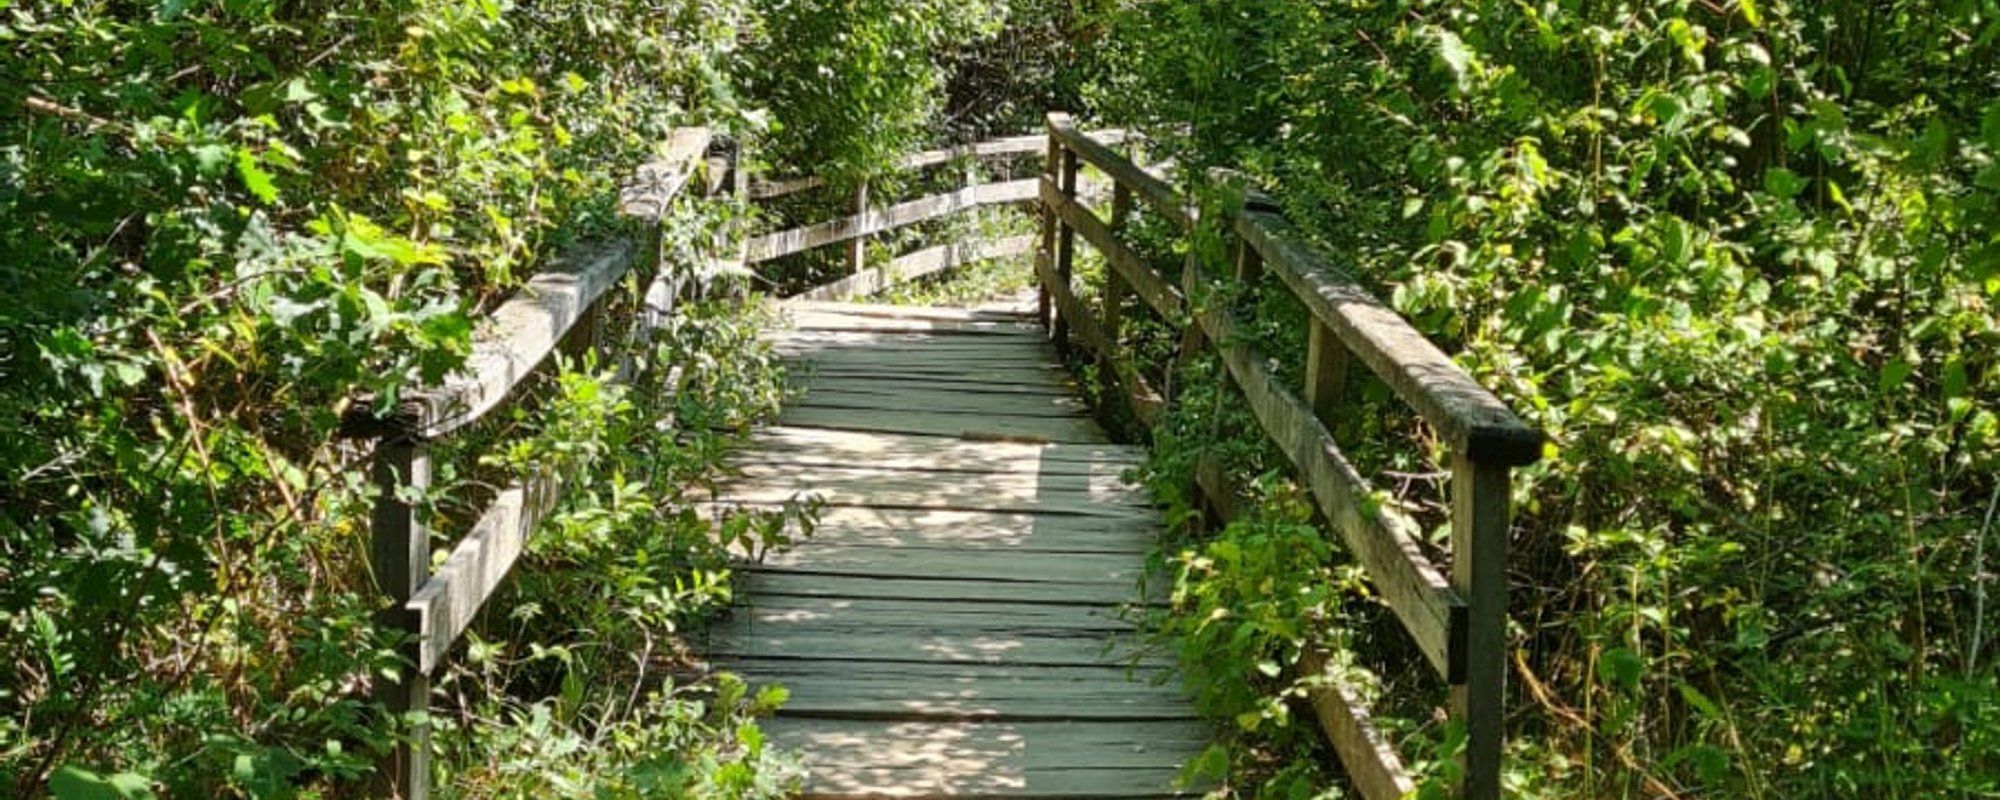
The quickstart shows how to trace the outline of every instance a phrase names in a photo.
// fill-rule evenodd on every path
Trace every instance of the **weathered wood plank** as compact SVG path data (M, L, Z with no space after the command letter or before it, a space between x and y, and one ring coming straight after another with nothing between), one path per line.
M829 370L842 367L889 367L914 374L961 372L971 370L1009 370L1047 375L1061 375L1064 369L1030 347L1006 346L985 350L931 348L822 348L812 349L786 348L780 352L788 362L809 363L815 370Z
M856 432L781 426L761 428L752 437L753 447L762 452L775 448L861 459L907 456L934 457L991 463L1016 458L1031 458L1045 463L1058 461L1136 465L1145 459L1145 449L1131 445L1092 443L1040 443L997 441L958 441L930 436Z
M1191 721L1123 722L884 722L780 717L765 724L775 745L803 753L809 773L805 797L817 800L980 797L1007 800L1049 799L1131 800L1192 796L1200 792L1176 790L1173 783L1179 764L1197 753L1210 735L1208 725Z
M966 580L933 580L913 577L883 578L861 576L815 574L759 569L753 565L740 568L740 591L746 595L785 595L811 597L863 598L932 600L943 598L967 602L1036 603L1069 606L1096 606L1109 603L1141 603L1142 597L1137 587L1093 584L1052 584ZM1153 585L1153 595L1142 600L1155 605L1164 600L1164 587Z
M1070 375L1009 368L988 369L966 368L953 371L933 371L916 374L898 370L893 366L845 365L830 365L822 371L801 364L788 376L791 383L809 391L811 387L839 383L873 381L919 382L951 391L972 391L980 387L1006 386L1013 393L1070 393L1076 390Z
M802 330L837 332L927 333L941 335L968 336L994 336L1010 338L1040 334L1041 329L1030 320L1004 319L958 320L886 317L807 311L788 310L786 315L796 327Z
M752 596L731 611L732 617L750 626L773 626L797 628L823 624L832 627L876 626L883 628L934 628L939 626L960 628L996 624L1016 629L1097 631L1102 632L1132 631L1135 627L1122 608L1108 604L1093 607L957 601L946 599L913 600L844 598L833 599L774 596ZM828 667L801 666L784 661L784 669L830 669L841 674L852 672L848 666Z
M1106 441L1104 435L1088 420L995 414L983 415L954 414L914 410L887 411L793 407L781 413L779 423L791 426L955 437L966 439L1026 440L1065 443L1098 443Z
M883 392L911 391L916 392L931 390L985 396L1074 397L1074 386L1066 383L1026 384L997 384L981 381L940 381L933 376L929 378L878 371L827 375L795 374L788 376L790 384L806 392L817 390Z
M833 506L864 506L1136 518L1146 518L1155 513L1151 508L1135 504L1113 502L1092 493L995 482L985 485L952 485L912 478L895 481L844 482L826 481L805 485L786 479L765 479L739 481L720 490L719 502L765 505L811 499Z
M1286 389L1255 352L1241 343L1233 321L1218 309L1199 314L1199 322L1268 435L1288 455L1323 512L1421 650L1442 675L1454 675L1463 658L1454 648L1461 643L1452 628L1463 623L1463 602L1408 534L1391 523L1374 503L1366 480L1355 470L1305 402Z
M1034 241L1033 236L1015 236L1005 238L955 242L923 249L898 257L881 267L868 268L849 276L794 295L794 298L810 300L841 300L871 295L895 285L971 263L999 258L1024 255L1033 251Z
M881 577L920 575L932 579L955 579L1058 584L1096 583L1124 586L1134 585L1145 571L1144 561L1121 554L991 552L970 559L949 549L850 547L815 542L803 547L768 555L755 568L766 571L787 571Z
M1140 558L1149 552L1160 529L1157 525L1134 525L1130 520L1039 514L951 510L838 506L821 509L810 533L797 526L790 533L815 545L866 547L952 549L967 558L978 558L978 552L1009 550L1025 553L1119 553ZM742 504L735 507L776 508L769 504ZM709 505L701 507L712 514L720 509Z
M777 345L792 347L825 346L830 347L911 346L978 349L1027 348L1039 352L1049 352L1038 329L1026 327L1009 335L973 336L956 335L952 332L803 329L767 332L767 340Z
M1035 181L1030 178L1011 181L977 185L813 225L753 237L746 242L745 262L752 264L838 242L869 235L981 206L1025 201L1035 198Z
M817 544L858 547L952 548L967 558L979 558L979 553L990 550L1011 550L1024 553L1111 553L1142 557L1152 549L1162 529L1118 520L1012 513L845 507L824 510L810 538ZM876 517L872 520L857 520L844 517L841 512L863 512ZM883 517L899 520L885 523Z
M788 307L797 310L812 311L870 317L958 321L1006 321L1026 323L1031 321L1028 315L1019 312L974 308L927 306L907 306L841 302L789 302Z
M1194 719L1194 712L1178 693L1132 679L1119 667L1036 667L911 663L870 664L859 670L849 663L749 660L717 662L716 667L783 684L790 692L782 713L787 716L831 719L1063 721L1067 720L1146 721Z
M1075 417L1089 414L1087 405L1075 397L995 394L942 389L905 393L814 387L805 397L794 401L795 405L856 408L880 408L907 405L948 412L992 412L1018 415Z
M711 141L711 132L707 127L678 128L671 133L660 157L639 167L620 192L620 210L625 215L646 220L658 220L664 215L671 201L694 174Z
M1123 506L1150 507L1151 503L1143 489L1126 484L1115 469L977 471L882 468L871 461L845 464L824 464L806 468L796 461L771 464L735 462L729 470L738 477L734 485L754 484L759 481L794 480L797 488L816 491L831 490L859 492L929 486L957 493L991 492L1025 496L1061 494Z
M1528 464L1540 459L1543 438L1400 316L1337 267L1321 250L1310 246L1277 214L1246 210L1236 218L1235 231L1262 254L1269 268L1302 300L1314 316L1332 328L1343 344L1425 419L1455 449L1470 453L1475 459L1510 465Z
M631 239L599 244L595 250L575 252L530 280L519 292L478 324L473 335L472 351L463 368L436 386L408 392L388 419L376 419L376 410L361 402L347 417L352 433L378 432L383 426L428 439L443 436L468 425L504 402L516 385L546 360L570 329L582 319L593 304L637 262L637 246Z
M998 629L965 628L960 630L871 632L856 630L766 631L760 627L747 629L725 622L710 629L705 653L722 662L748 658L883 662L988 664L1022 666L1117 666L1127 664L1160 667L1171 666L1171 659L1160 655L1142 653L1132 637L1092 632L1017 632Z
M542 473L514 484L498 494L470 531L455 547L443 565L406 604L407 612L415 619L420 643L420 668L427 673L435 669L477 613L507 575L537 525L553 506L562 486L557 476Z
M1335 677L1327 674L1324 656L1317 651L1307 651L1297 667L1302 676L1326 676L1324 684L1310 689L1308 695L1323 733L1340 759L1349 779L1366 800L1400 800L1415 790L1415 784L1398 755L1374 725L1367 707Z

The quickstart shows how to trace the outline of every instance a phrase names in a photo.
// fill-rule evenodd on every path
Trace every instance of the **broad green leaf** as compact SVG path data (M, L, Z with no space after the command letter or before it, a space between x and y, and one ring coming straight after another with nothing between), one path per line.
M65 765L50 776L49 789L55 800L150 800L155 797L150 781L142 776L130 773L121 773L105 776L78 767Z
M267 204L275 203L278 198L278 191L270 175L262 169L256 154L246 148L236 151L236 164L239 175L247 189L260 200Z

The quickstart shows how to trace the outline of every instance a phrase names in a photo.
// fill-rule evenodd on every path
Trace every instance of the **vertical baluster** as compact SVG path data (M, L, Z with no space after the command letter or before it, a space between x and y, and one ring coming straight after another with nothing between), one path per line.
M1459 796L1465 800L1497 800L1501 795L1499 784L1505 717L1507 570L1510 493L1508 466L1478 462L1463 453L1454 453L1452 467L1452 582L1467 605L1466 681L1451 688L1451 714L1465 725L1468 739L1463 757L1464 781Z
M1107 402L1115 394L1118 383L1118 366L1115 357L1121 342L1122 308L1129 293L1129 285L1120 272L1109 264L1107 258L1105 287L1102 297L1102 329L1109 352L1100 354L1099 375L1103 395ZM1132 202L1132 191L1124 184L1115 184L1108 228L1115 235L1121 232L1129 215Z
M1059 220L1056 210L1044 204L1041 208L1042 242L1036 254L1037 266L1037 287L1038 317L1045 330L1053 332L1056 313L1050 288L1040 278L1039 273L1044 266L1053 270ZM1046 122L1049 134L1043 178L1053 184L1060 185L1060 174L1064 148L1056 133L1057 129L1068 124L1069 118L1067 114L1053 112L1047 115Z
M1056 279L1070 294L1074 294L1073 274L1075 242L1075 230L1058 219L1054 270ZM1065 149L1061 153L1059 190L1066 200L1074 201L1077 195L1077 180L1080 160L1075 152ZM1059 311L1055 315L1053 335L1058 352L1067 358L1070 349L1069 322Z
M378 683L377 696L393 714L427 713L429 704L429 676L421 671L420 646L412 617L404 613L404 605L428 577L430 554L429 533L420 508L405 499L425 492L431 483L431 467L427 444L408 436L381 441L374 460L373 478L379 491L371 517L371 557L377 588L392 602L384 617L386 627L403 632L408 638L400 650L407 662L400 681ZM387 772L396 796L405 800L426 800L429 792L429 723L417 722L391 757Z
M860 273L866 266L866 236L857 236L849 241L847 253L849 275ZM869 207L869 189L867 180L863 180L855 186L852 202L852 212L857 218L868 213Z
M1334 428L1338 408L1343 398L1351 355L1334 331L1324 322L1314 317L1310 324L1305 381L1305 395L1315 414L1330 429Z

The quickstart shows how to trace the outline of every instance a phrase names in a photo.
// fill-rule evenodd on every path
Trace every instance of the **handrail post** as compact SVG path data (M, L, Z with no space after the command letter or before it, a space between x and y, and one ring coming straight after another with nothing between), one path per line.
M1310 328L1305 376L1305 397L1317 417L1331 429L1335 426L1339 404L1343 398L1351 356L1332 328L1323 321L1313 318L1310 322Z
M385 613L385 627L406 635L398 649L407 663L399 680L377 684L376 695L395 716L429 713L429 676L422 671L417 630L411 630L413 620L403 613L404 606L428 577L430 554L429 532L420 507L412 502L431 486L431 467L428 445L409 434L380 440L373 463L373 478L378 490L371 517L371 561L377 587L392 603ZM429 722L421 719L409 728L409 736L399 742L388 764L388 776L395 797L405 800L425 800L429 793Z
M849 241L847 256L849 275L858 274L866 267L866 244L868 237L864 235L855 237ZM856 184L852 200L852 213L858 217L868 212L869 192L868 182L864 179Z
M1066 288L1073 290L1075 231L1068 223L1058 220L1054 270L1056 279ZM1074 151L1064 149L1061 155L1059 188L1064 198L1072 201L1076 200L1079 159ZM1070 348L1070 324L1064 315L1058 312L1054 316L1053 336L1058 352L1067 358Z
M1048 141L1043 176L1051 182L1058 182L1064 148L1056 132L1060 125L1067 124L1068 115L1053 111L1047 117ZM1041 244L1036 255L1037 262L1052 267L1056 243L1059 218L1057 210L1045 204L1041 206ZM1037 316L1045 330L1053 331L1055 312L1051 289L1041 281L1037 279Z
M1462 758L1463 780L1458 796L1464 800L1499 800L1505 718L1507 565L1511 497L1508 465L1477 460L1461 450L1453 455L1450 490L1452 505L1452 583L1466 603L1465 682L1451 686L1451 711L1464 725L1467 738Z
M1101 308L1102 331L1108 348L1116 350L1121 339L1122 307L1130 290L1127 283L1118 269L1107 269ZM1108 228L1115 236L1122 231L1130 214L1132 199L1132 189L1115 181ZM1118 382L1117 365L1111 352L1100 353L1099 376L1102 392L1107 398L1115 392Z

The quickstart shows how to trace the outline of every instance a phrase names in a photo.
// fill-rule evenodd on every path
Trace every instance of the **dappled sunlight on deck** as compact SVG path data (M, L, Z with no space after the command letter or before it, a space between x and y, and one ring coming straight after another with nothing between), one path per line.
M1090 417L1038 328L1016 310L887 309L810 303L793 309L800 328L774 337L794 369L803 394L726 465L731 477L715 490L717 507L771 506L812 497L822 505L811 536L795 548L742 565L740 606L710 633L706 650L715 667L790 689L790 701L770 726L775 743L802 753L810 766L807 797L1171 797L1180 764L1198 750L1206 732L1172 678L1172 660L1148 649L1128 609L1150 602L1139 594L1146 553L1162 522L1145 492L1127 481L1143 454L1139 447L1111 444Z

